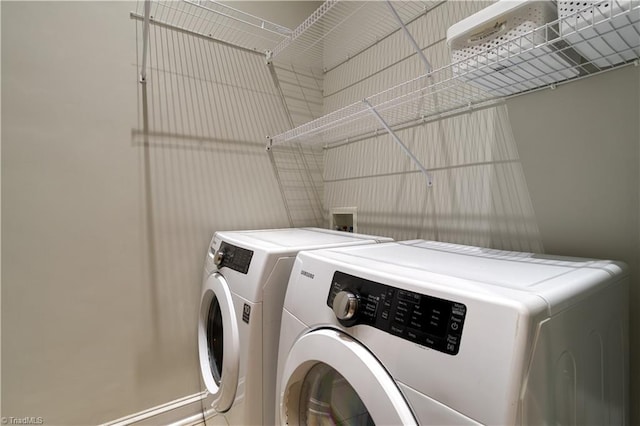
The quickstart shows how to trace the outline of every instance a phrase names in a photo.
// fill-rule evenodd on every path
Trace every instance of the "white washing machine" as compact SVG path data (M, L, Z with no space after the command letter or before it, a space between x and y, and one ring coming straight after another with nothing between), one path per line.
M292 271L283 310L278 366L277 399L277 424L434 425L492 424L497 425L531 425L536 424L591 425L628 424L628 276L624 264L607 261L553 257L415 240L411 241L300 253Z
M293 262L298 251L330 247L371 244L392 239L313 228L220 232L214 235L206 258L198 326L198 347L202 382L206 397L202 400L206 423L214 424L254 425L273 424L275 417L275 382L279 331L283 300Z

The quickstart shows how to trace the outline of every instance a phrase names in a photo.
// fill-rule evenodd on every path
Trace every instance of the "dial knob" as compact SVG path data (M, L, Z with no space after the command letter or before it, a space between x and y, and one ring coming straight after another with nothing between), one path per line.
M335 297L333 303L333 310L336 316L340 320L348 320L353 319L357 312L358 306L358 299L357 295L349 291L340 291Z
M220 267L223 261L226 253L221 250L220 250L216 252L215 253L213 258L214 264L218 267Z

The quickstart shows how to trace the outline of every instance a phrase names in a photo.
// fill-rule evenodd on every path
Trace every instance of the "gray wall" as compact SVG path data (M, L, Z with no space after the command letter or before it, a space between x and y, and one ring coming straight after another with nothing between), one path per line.
M265 146L265 136L289 125L262 55L246 53L155 26L151 30L152 48L147 87L150 135L147 147L142 133L144 104L137 79L141 24L128 17L138 7L135 2L2 2L2 416L42 416L47 424L93 424L110 420L200 392L195 336L204 254L214 230L282 227L290 224ZM280 10L285 25L301 21L316 5ZM305 225L307 211L300 211L297 222Z
M293 187L285 197L307 201L286 212L271 164L264 150L265 136L367 96L418 75L424 69L400 32L323 76L279 63L276 69L292 115L286 116L262 58L155 27L152 32L151 70L147 91L151 135L144 146L141 88L137 80L141 27L127 16L137 4L121 2L2 2L2 406L2 416L42 416L49 424L89 424L111 420L200 391L195 346L195 314L199 301L202 256L214 230L316 224L330 207L358 206L358 230L400 238L428 238L519 250L620 259L631 265L632 360L640 356L639 211L639 68L630 67L399 132L434 175L434 187L426 188L424 178L384 135L323 153L278 152L275 159L281 170L294 170L280 177L285 184L305 181L313 187L314 197ZM486 5L478 2L450 2L409 27L436 68L449 61L444 32L449 25ZM295 8L250 2L249 11L292 27L318 5L297 3ZM633 401L640 399L640 365L632 363ZM310 176L300 176L301 161L311 165ZM324 188L315 182L323 170ZM640 404L633 404L638 424Z
M546 253L622 260L629 265L631 274L629 302L630 316L631 372L630 370L632 424L640 423L640 276L640 67L630 67L566 85L554 91L549 90L513 99L508 102L509 114L542 242Z
M518 97L486 107L399 131L398 135L433 175L433 187L427 188L425 178L387 134L327 149L325 159L325 208L348 206L358 207L358 232L383 234L399 239L425 238L506 249L622 260L629 264L631 271L630 311L631 315L631 393L632 424L640 423L640 314L640 236L639 232L640 162L640 67L630 67ZM325 111L330 112L418 76L424 68L402 33L397 33L325 74ZM446 37L447 26L484 7L487 3L450 1L407 26L435 68L446 66L450 60Z

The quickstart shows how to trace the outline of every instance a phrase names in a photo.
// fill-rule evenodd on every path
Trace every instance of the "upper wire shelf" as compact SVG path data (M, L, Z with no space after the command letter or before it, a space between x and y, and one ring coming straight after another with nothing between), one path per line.
M180 1L151 1L150 19L153 23L163 25L186 32L208 38L214 39L245 49L262 53L273 50L284 40L291 36L293 30L252 15L213 0L184 0ZM144 11L139 11L131 14L133 18L144 19ZM145 2L138 2L139 7Z
M561 18L527 32L515 38L498 43L486 50L467 56L463 59L330 113L317 119L270 138L269 147L294 142L330 146L385 132L371 109L379 113L389 127L394 128L452 113L509 96L559 84L631 63L638 65L640 54L640 0L603 0L578 11L563 10ZM612 3L618 7L609 7Z
M238 47L263 53L282 63L293 63L319 69L330 69L349 59L400 28L391 16L386 2L378 0L356 1L327 0L308 18L294 30L285 27L241 11L215 0L151 1L151 22L231 44ZM394 0L393 5L404 24L408 23L440 4L444 0ZM134 18L143 19L144 12L138 11L131 14Z
M291 35L278 44L273 51L273 58L280 61L290 63L296 62L317 68L331 69L361 52L400 28L391 15L386 1L375 0L371 1L349 1L327 0L308 18L293 31ZM444 1L395 0L392 5L405 25Z

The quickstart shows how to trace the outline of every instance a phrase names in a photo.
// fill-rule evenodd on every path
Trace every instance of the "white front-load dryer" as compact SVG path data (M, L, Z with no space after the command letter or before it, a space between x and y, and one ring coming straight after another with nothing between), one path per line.
M274 424L275 384L278 342L283 301L290 273L296 254L301 250L369 244L392 240L387 238L312 228L217 232L212 239L206 258L198 326L198 348L203 391L203 410L206 422L212 424L255 425Z
M296 259L283 308L277 383L277 424L432 425L494 424L503 425L564 424L569 425L628 424L628 276L624 264L607 261L552 257L417 240L371 246L301 252Z

